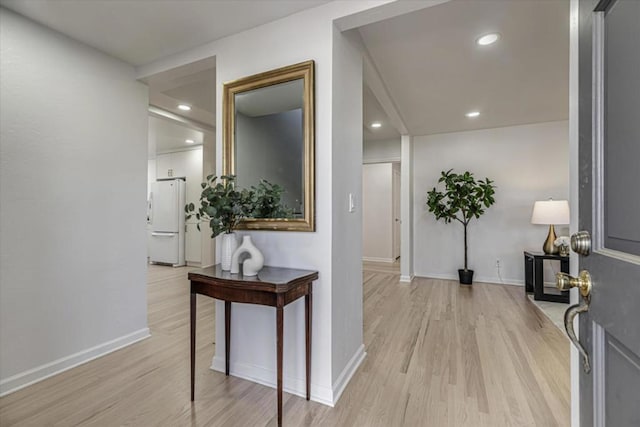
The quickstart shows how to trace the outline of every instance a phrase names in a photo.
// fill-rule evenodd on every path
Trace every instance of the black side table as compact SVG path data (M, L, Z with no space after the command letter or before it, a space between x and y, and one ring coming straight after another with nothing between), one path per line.
M543 260L553 260L560 261L561 267L561 271L565 273L569 273L569 257L542 253L543 252L534 252L524 251L525 285L525 292L529 293L533 292L535 300L539 300L565 303L569 303L569 291L563 291L558 294L550 294L544 292Z

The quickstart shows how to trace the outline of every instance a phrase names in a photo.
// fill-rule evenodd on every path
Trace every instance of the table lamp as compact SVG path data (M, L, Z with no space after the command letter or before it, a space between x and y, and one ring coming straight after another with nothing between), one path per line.
M531 224L536 224L549 225L549 230L548 235L543 245L543 251L547 254L557 254L559 250L554 244L556 237L554 228L554 224L569 224L570 217L568 200L554 200L550 199L545 201L536 201L534 205L531 220Z

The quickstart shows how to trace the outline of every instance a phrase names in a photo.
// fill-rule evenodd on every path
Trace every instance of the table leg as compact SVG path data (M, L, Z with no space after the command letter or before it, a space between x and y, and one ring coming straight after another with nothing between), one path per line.
M544 288L543 265L543 259L536 259L534 262L534 275L533 279L534 295L534 300L540 300L544 292Z
M534 278L534 258L524 254L524 268L525 276L524 274L525 282L525 295L528 293L532 293L534 289L533 276Z
M306 401L310 400L310 383L311 361L311 354L312 324L312 296L311 289L305 297L305 315L306 337Z
M277 412L278 426L282 426L282 392L283 384L282 380L283 370L283 307L276 307L277 339Z
M229 370L230 362L230 351L231 319L231 302L225 300L225 373L228 377L230 369Z
M192 289L190 296L190 328L191 336L190 340L191 348L191 401L194 401L194 394L195 372L195 358L196 336L196 294Z

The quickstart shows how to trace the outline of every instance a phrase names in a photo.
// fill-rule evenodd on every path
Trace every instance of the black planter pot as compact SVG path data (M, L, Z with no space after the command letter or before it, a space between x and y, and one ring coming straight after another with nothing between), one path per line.
M474 271L472 270L468 270L460 269L458 270L459 276L459 280L460 284L469 285L471 285L473 281L473 275Z

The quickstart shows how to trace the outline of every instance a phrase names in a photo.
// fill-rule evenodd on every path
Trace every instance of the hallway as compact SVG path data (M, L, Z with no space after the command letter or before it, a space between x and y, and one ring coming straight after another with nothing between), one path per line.
M477 283L470 287L463 287L452 281L416 278L411 285L398 283L398 274L392 265L366 263L364 274L364 337L367 356L334 409L285 393L284 424L292 426L310 425L317 426L569 426L569 341L525 296L521 287ZM5 426L77 425L190 426L276 426L275 391L267 387L212 371L214 306L209 298L198 296L198 327L196 400L193 406L189 400L189 289L186 273L190 267L172 269L151 265L148 271L148 291L150 338L19 391L0 399L0 425Z

